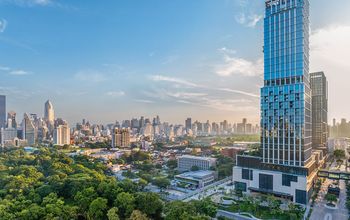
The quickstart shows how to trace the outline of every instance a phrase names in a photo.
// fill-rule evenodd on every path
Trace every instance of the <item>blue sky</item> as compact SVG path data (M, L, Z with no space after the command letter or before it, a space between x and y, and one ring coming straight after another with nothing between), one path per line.
M0 0L0 93L8 95L8 110L16 110L21 120L23 112L43 114L44 103L48 98L53 102L57 116L62 117L73 123L85 118L95 122L105 123L141 115L150 116L158 114L165 120L172 122L182 122L188 116L201 120L220 120L239 121L244 116L257 123L259 116L259 89L262 84L262 47L263 31L262 22L264 7L263 0L136 0L106 0L102 1L84 0ZM338 0L336 5L324 0L311 0L311 66L312 71L324 70L329 79L330 99L330 118L350 117L350 104L344 103L349 76L350 36L350 0Z

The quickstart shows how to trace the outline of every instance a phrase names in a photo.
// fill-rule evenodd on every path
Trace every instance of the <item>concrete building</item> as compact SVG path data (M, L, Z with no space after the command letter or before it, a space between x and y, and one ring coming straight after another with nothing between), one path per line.
M192 119L191 118L187 118L185 121L185 127L187 131L192 129Z
M52 133L53 128L54 130L55 116L54 109L52 104L49 100L45 103L44 112L44 119L47 124L47 126Z
M112 148L120 147L122 148L129 147L130 145L130 132L128 128L121 128L123 129L118 128L114 128L112 135Z
M233 181L236 188L246 192L258 192L287 198L297 203L307 204L313 190L313 182L316 176L317 165L312 156L311 109L311 92L309 78L309 0L288 0L284 1L274 0L265 0L264 37L264 86L261 90L261 135L260 156L256 157L241 155L237 156L236 165L233 169Z
M216 178L215 172L213 171L195 171L193 172L188 172L181 174L175 176L175 181L179 183L183 183L189 185L189 188L195 188L193 189L202 188L214 182Z
M57 145L61 146L65 145L69 145L70 143L70 129L67 123L63 125L58 125L54 130L54 144Z
M25 112L22 124L23 128L22 127L23 135L23 139L26 140L28 145L33 145L37 143L37 129L34 124L34 123L30 116L26 113Z
M197 167L201 170L208 170L212 167L215 167L216 165L216 159L214 158L204 157L200 157L188 155L185 155L178 157L178 170L182 172L185 171L190 171L193 167Z

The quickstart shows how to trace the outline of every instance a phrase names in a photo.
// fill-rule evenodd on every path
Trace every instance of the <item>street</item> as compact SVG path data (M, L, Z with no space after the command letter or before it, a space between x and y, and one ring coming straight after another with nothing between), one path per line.
M321 189L320 190L318 198L316 199L312 214L310 219L313 220L348 220L349 216L348 215L348 211L345 204L346 202L346 190L345 181L341 180L342 181L339 181L340 192L339 201L336 208L334 209L328 208L325 206L327 202L324 198L327 193L328 187L328 185L333 181L327 179L322 185Z

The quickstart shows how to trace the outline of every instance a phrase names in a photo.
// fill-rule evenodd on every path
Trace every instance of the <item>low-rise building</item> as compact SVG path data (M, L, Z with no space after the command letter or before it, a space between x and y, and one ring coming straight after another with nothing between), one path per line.
M216 165L216 160L215 158L205 157L200 157L188 155L185 155L178 157L178 170L182 172L185 171L189 171L194 167L196 167L200 170L208 170L212 167L215 167Z
M178 175L175 176L175 181L182 183L187 184L191 187L189 188L202 188L214 182L216 178L215 172L213 171L196 171L192 172L188 172Z

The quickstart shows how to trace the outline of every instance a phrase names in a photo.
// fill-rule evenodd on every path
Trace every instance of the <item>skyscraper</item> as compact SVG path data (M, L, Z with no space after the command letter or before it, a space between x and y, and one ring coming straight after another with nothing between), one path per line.
M46 122L48 125L49 129L53 129L54 125L55 116L54 111L54 109L52 103L48 100L45 104L44 114L44 118Z
M23 139L25 139L26 140L28 145L34 145L37 141L37 129L34 124L32 120L28 115L29 114L25 113L24 116L22 124L23 128Z
M5 128L6 126L6 96L4 95L0 95L0 128Z
M192 119L191 118L187 118L185 121L185 127L187 131L191 129L192 129Z
M112 148L121 147L123 148L131 146L130 145L130 133L128 128L114 128L112 135Z
M69 145L70 143L70 129L67 123L63 125L58 125L56 129L55 127L54 134L54 144L57 145L61 146L65 145Z
M9 113L8 111L7 120L7 127L10 128L17 128L16 116L16 112L12 111L10 111Z
M265 0L264 36L264 86L261 90L261 157L237 156L237 165L234 169L233 179L237 188L246 191L267 193L288 198L297 203L306 204L312 191L312 180L315 175L315 162L312 158L311 133L311 94L309 78L309 0Z
M321 149L325 151L328 149L326 145L328 137L328 85L327 80L323 72L318 72L316 73L310 73L310 80L312 95L312 143L313 148L317 149Z

